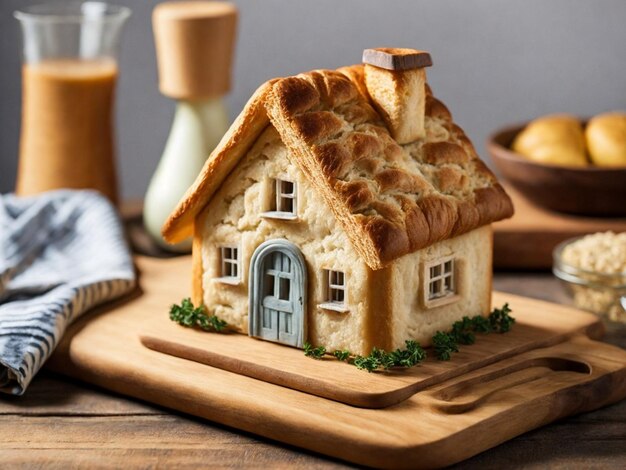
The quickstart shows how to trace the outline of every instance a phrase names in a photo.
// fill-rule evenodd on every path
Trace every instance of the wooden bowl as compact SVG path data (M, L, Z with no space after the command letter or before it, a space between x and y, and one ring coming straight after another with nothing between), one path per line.
M526 125L520 125L503 129L490 136L487 141L487 148L495 165L505 179L530 201L539 206L559 212L589 216L612 217L626 216L626 167L614 167L610 168L593 166L581 167L552 165L534 162L511 150L511 145L515 137Z

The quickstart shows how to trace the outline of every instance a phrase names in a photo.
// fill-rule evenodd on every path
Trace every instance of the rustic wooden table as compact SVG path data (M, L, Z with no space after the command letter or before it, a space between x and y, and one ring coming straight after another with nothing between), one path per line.
M252 435L121 396L44 371L34 379L25 397L0 397L0 468L27 467L65 468L72 467L113 467L117 468L190 467L349 468L346 464ZM527 433L460 464L458 468L626 468L626 400L610 407L557 422L543 428ZM557 302L569 302L557 282L549 273L497 273L494 282L494 289ZM626 348L626 325L607 324L607 342Z

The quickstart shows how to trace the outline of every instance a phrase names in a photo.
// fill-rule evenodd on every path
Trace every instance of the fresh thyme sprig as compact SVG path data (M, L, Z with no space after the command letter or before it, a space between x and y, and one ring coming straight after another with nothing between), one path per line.
M171 320L185 327L197 327L203 330L208 331L221 332L227 327L227 323L214 315L207 315L203 306L195 307L189 297L182 300L180 305L173 304L170 309L169 316Z
M305 356L310 357L316 359L321 359L326 353L326 348L323 346L313 347L309 342L305 342L304 345L304 352Z
M511 310L507 302L501 309L494 309L492 313L489 316L490 324L492 331L499 333L505 333L509 331L515 322L515 318L510 316Z
M456 341L452 333L447 333L439 331L432 337L432 343L437 359L444 361L450 360L453 353L458 351L458 346Z
M438 331L433 337L432 341L436 357L440 360L449 360L454 352L458 352L458 344L466 345L475 343L475 333L487 334L492 333L507 333L515 322L514 318L510 316L511 310L507 302L501 309L495 308L487 318L481 316L469 317L463 317L463 319L454 323L450 332L444 332Z
M407 368L416 365L426 357L426 352L418 343L412 340L408 340L404 349L398 349L389 353L382 349L378 348L373 348L369 355L365 356L358 355L354 356L349 350L336 350L331 353L335 358L353 365L360 369L366 370L370 372L380 369L403 368ZM327 349L323 346L313 347L310 343L304 342L304 355L316 359L320 359L327 353Z
M501 309L495 308L488 317L476 316L471 318L466 316L453 324L450 332L444 332L438 331L432 338L432 344L437 360L451 360L452 354L459 351L459 345L469 345L474 343L476 339L476 334L507 333L515 322L514 318L510 316L511 310L507 302ZM387 370L393 368L407 368L415 366L426 358L426 352L415 340L406 340L404 349L399 348L391 352L378 348L373 348L369 355L365 356L358 355L354 356L349 350L337 350L332 352L333 357L353 365L360 369L370 372L382 369ZM309 343L305 343L304 352L306 356L320 359L326 352L326 347L320 346L313 348Z
M353 359L352 363L359 369L368 370L366 371L371 372L380 368L386 369L390 368L391 361L385 350L374 347L368 356L357 356Z
M412 367L418 364L426 358L426 352L419 343L413 340L406 340L404 349L399 348L389 354L391 367L400 367L407 368Z
M345 349L343 350L336 350L332 353L335 358L336 358L340 361L348 361L351 355L350 351Z

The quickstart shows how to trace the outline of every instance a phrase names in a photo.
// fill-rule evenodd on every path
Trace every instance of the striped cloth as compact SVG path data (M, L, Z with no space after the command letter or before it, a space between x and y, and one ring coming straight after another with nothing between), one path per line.
M104 197L93 191L60 190L33 197L0 196L0 391L17 395L23 394L33 377L53 351L70 323L92 307L125 294L134 288L136 280L132 259L127 246L121 224L115 209Z

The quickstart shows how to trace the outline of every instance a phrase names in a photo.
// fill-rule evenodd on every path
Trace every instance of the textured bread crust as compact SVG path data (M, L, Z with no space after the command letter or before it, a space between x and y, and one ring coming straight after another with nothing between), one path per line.
M365 332L364 353L367 354L375 347L387 350L393 349L392 340L394 336L393 325L393 303L394 289L398 288L393 283L392 268L388 267L378 270L369 270L367 278L367 302L369 315L367 315L365 325Z
M192 276L191 297L194 305L203 305L203 299L204 295L202 282L204 271L202 259L202 238L196 229L193 237L192 248ZM198 228L202 226L197 225Z
M392 136L399 144L407 144L424 137L425 92L426 74L425 69L417 69L402 71L387 70L367 64L364 66L366 86L370 93L375 107L385 121Z
M380 269L401 256L512 215L514 210L511 201L493 175L478 157L470 141L454 122L447 108L431 94L430 88L426 86L425 115L425 138L404 146L399 145L391 136L384 122L364 93L362 66L354 66L338 71L319 70L296 76L269 81L259 88L208 160L199 176L165 224L162 232L167 241L177 242L191 235L194 219L268 124L268 116L292 154L296 163L326 201L357 251L372 269Z
M203 277L206 270L203 264L202 252L203 240L203 233L205 224L205 220L207 216L207 210L205 206L205 209L200 211L194 222L193 229L192 254L192 279L191 294L194 305L204 305L204 298Z
M342 67L336 70L343 74L350 79L350 80L357 88L366 101L371 101L371 97L367 88L365 84L365 77L364 66L361 64L356 64L354 65Z
M177 243L193 235L193 225L195 217L208 203L216 191L240 160L252 146L269 122L264 105L265 100L273 84L277 79L273 79L260 86L249 100L241 113L209 157L193 185L189 188L165 223L162 229L162 234L165 240L171 243Z
M321 70L282 79L274 83L265 103L271 121L294 156L296 162L324 197L355 247L372 269L381 269L395 259L440 241L512 215L513 209L511 201L493 175L478 157L471 143L460 128L453 123L449 112L426 87L425 120L426 138L404 146L399 145L391 136L381 117L350 79L360 75L353 70L350 78L341 72Z

